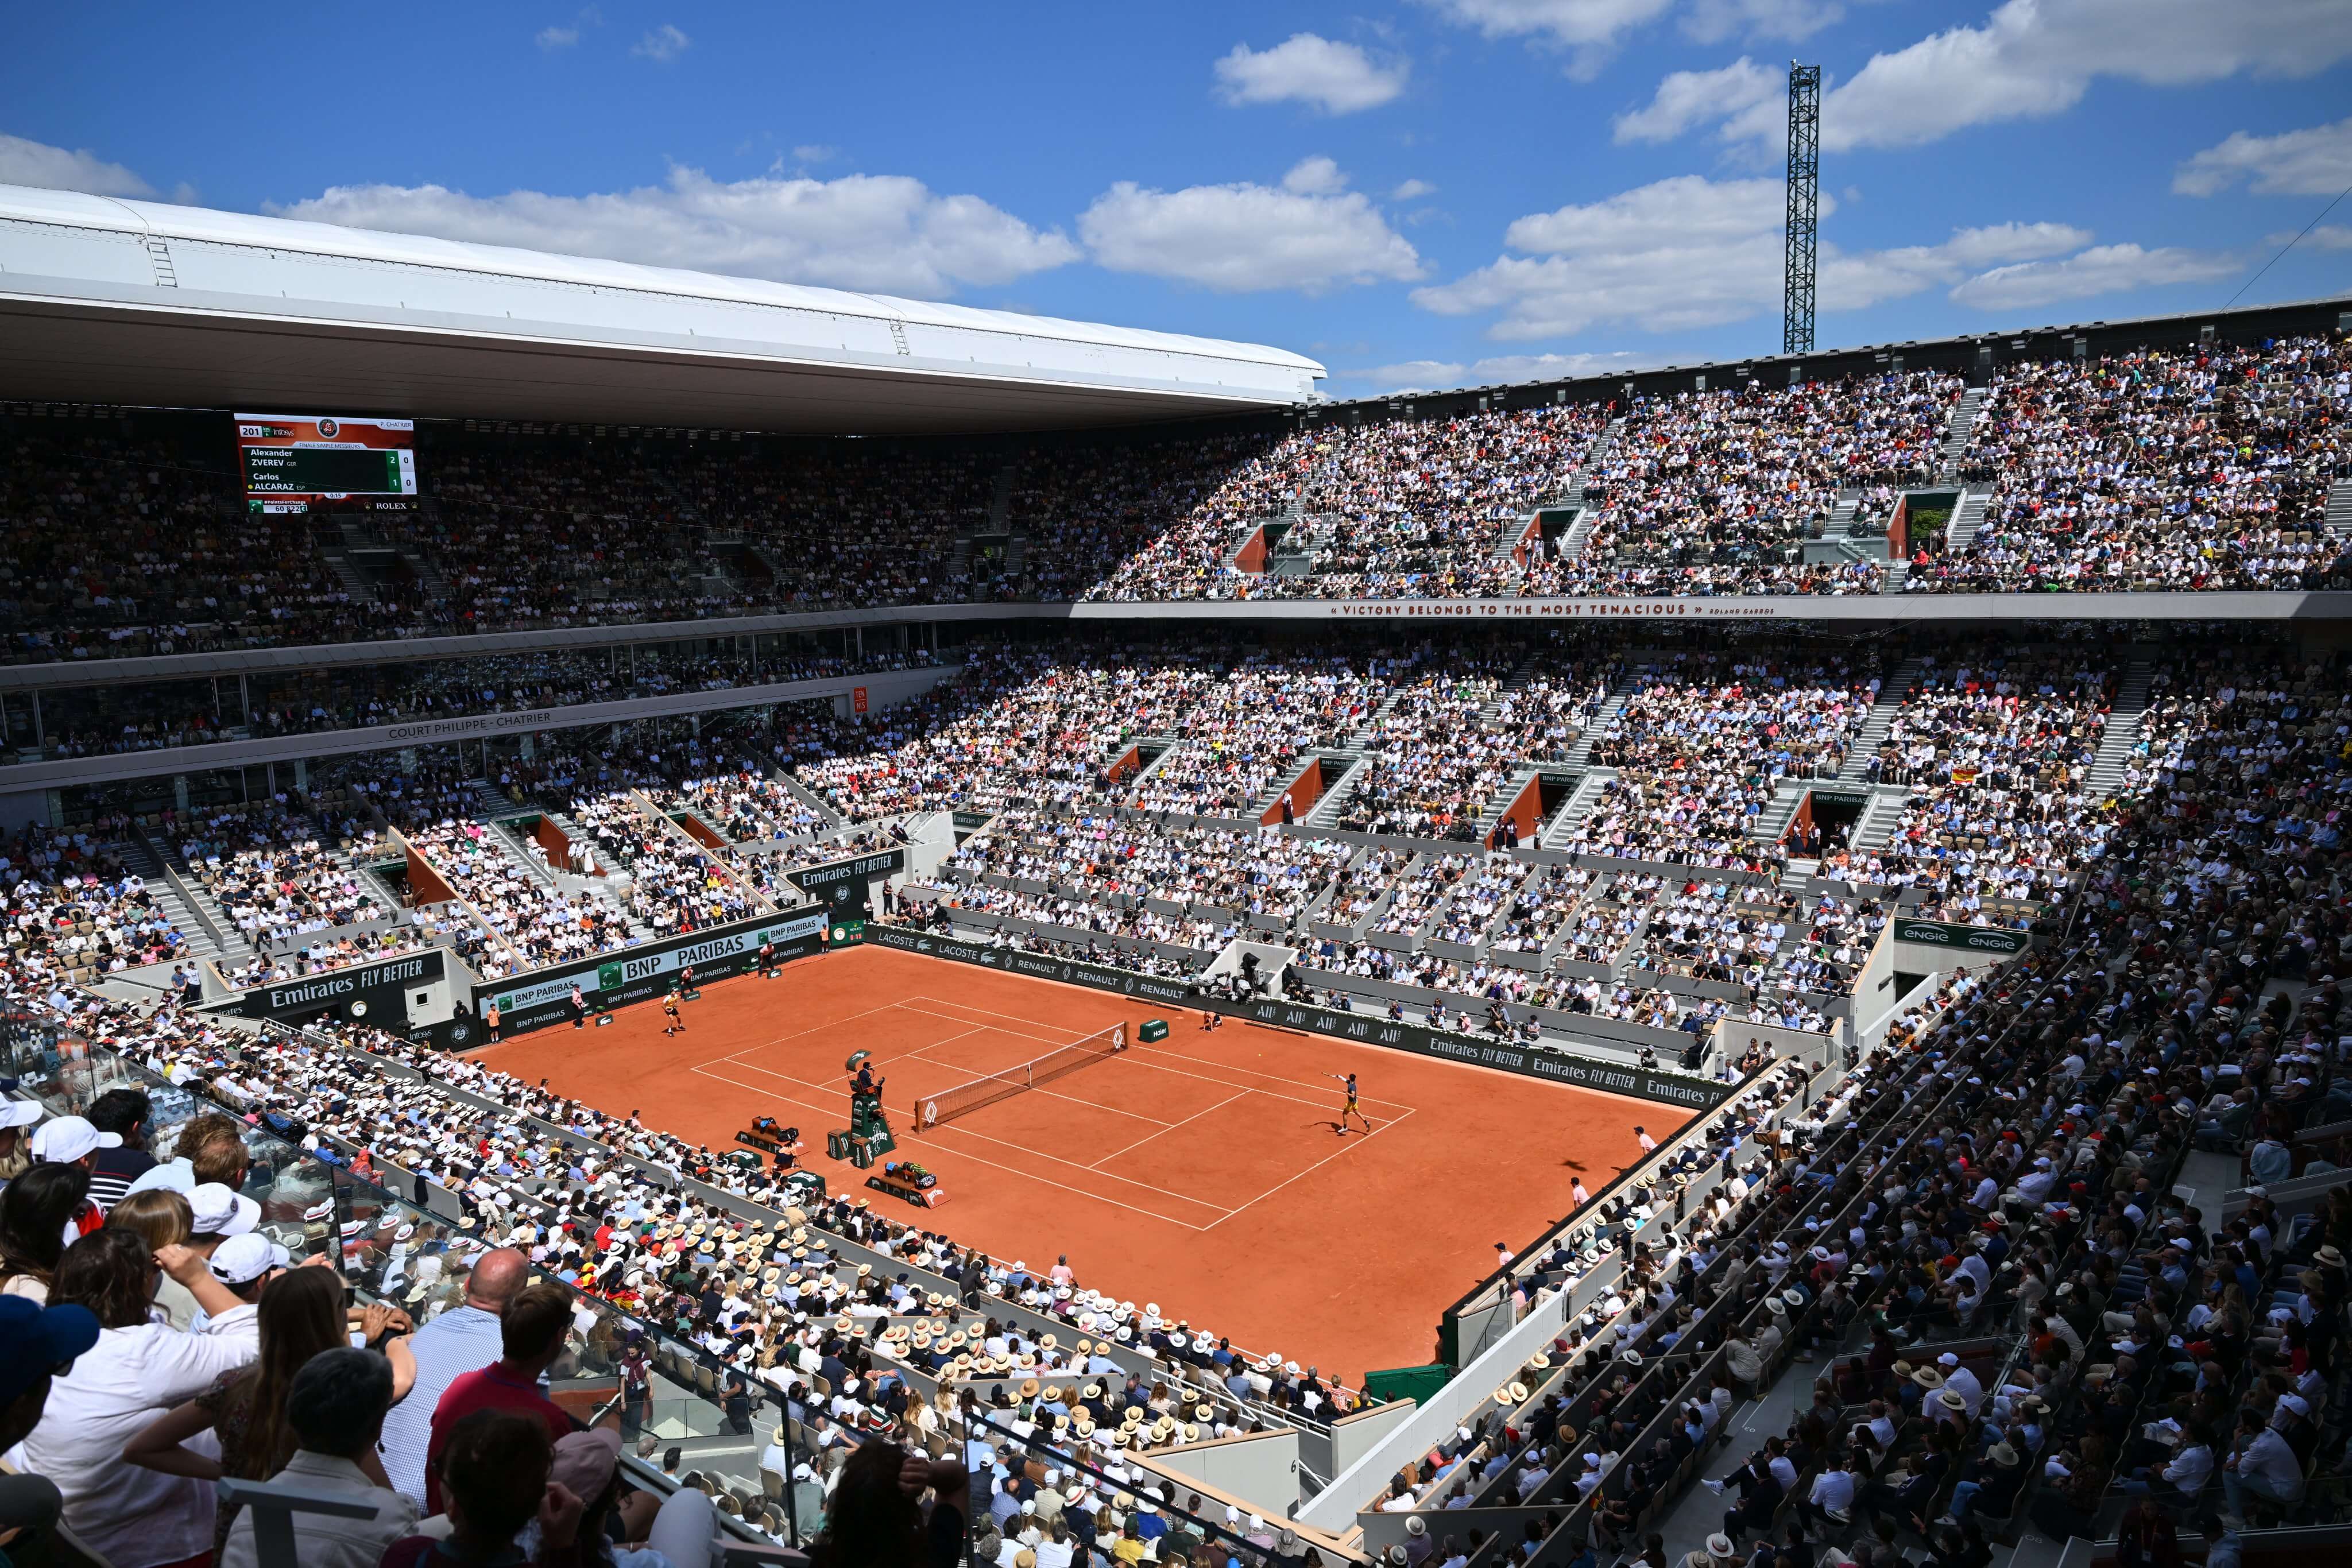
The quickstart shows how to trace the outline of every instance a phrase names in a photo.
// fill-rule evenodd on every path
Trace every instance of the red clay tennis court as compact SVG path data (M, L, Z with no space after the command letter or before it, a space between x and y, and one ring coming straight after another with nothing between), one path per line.
M637 1110L647 1124L722 1149L761 1113L801 1128L811 1164L835 1189L869 1197L888 1216L1041 1270L1066 1252L1081 1283L1197 1322L1254 1352L1276 1352L1356 1382L1365 1370L1430 1360L1438 1314L1494 1264L1494 1242L1522 1246L1568 1209L1572 1177L1596 1188L1637 1155L1636 1124L1659 1131L1685 1119L1677 1109L1384 1049L1234 1021L1207 1032L1199 1013L877 946L793 961L771 980L749 977L709 985L686 1009L686 1032L668 1039L659 1006L640 1003L601 1030L546 1029L478 1053L488 1062L614 1114ZM929 1211L863 1191L863 1173L824 1156L824 1134L849 1122L845 1061L858 1049L873 1051L901 1153L935 1171L950 1199ZM1006 1069L1124 1021L1129 1048L919 1134L918 1100ZM1355 1071L1372 1132L1336 1133L1346 1071ZM1164 1042L1137 1042L1134 1027L1155 1016L1171 1025Z

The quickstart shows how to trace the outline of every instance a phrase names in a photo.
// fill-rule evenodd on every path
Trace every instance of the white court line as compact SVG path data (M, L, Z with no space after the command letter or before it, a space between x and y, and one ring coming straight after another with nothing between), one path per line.
M1210 1228L1109 1197L1097 1190L1073 1186L1039 1174L1033 1170L1003 1164L961 1149L951 1151L954 1158L969 1160L1033 1181L1170 1224L1202 1232ZM714 1071L706 1065L690 1070L695 1072L760 1092L770 1093L773 1092ZM783 1099L817 1110L838 1110L784 1094ZM987 1136L970 1133L968 1129L949 1126L935 1130L935 1133L963 1132L971 1136ZM1213 1211L1218 1206L1186 1197L1185 1202ZM1053 1160L1053 1156L1041 1155L1022 1145L1007 1145L1043 1158ZM1109 1176L1111 1180L1127 1182L1128 1178ZM1129 1185L1142 1186L1146 1184L1129 1182ZM1066 1161L1055 1161L1059 1164L1071 1164ZM1096 1173L1106 1176L1109 1173Z
M892 1062L910 1058L919 1058L927 1063L979 1075L979 1070L961 1068L953 1063L927 1057L921 1054L937 1046L953 1042L974 1034L990 1031L1010 1033L992 1024L971 1024L971 1020L951 1018L910 1008L908 1011L922 1012L924 1016L946 1018L946 1021L964 1023L970 1026L958 1033L903 1051L881 1062L886 1068ZM1027 1092L1139 1122L1150 1124L1162 1130L1175 1124L1163 1122L1157 1118L1050 1089L1037 1088ZM767 1068L740 1058L764 1047L755 1047L731 1056L715 1059L699 1065L708 1066L721 1063L737 1066L812 1088L822 1089L829 1087L826 1082L803 1079L794 1074ZM867 1010L867 1014L903 1005L896 1002ZM1061 1162L1074 1166L1076 1162ZM1009 1144L1008 1146L1024 1146Z
M1239 1084L1207 1073L1190 1071L1154 1061L1139 1061L1137 1065L1176 1075L1184 1076L1209 1082L1226 1089L1245 1088L1252 1092L1318 1109L1329 1109L1329 1099L1340 1097L1336 1086L1333 1093L1323 1098L1311 1100L1295 1095L1282 1094L1271 1090ZM1058 1043L1042 1036L1022 1034L1019 1030L1004 1030L1002 1032L1050 1044ZM1407 1113L1415 1108L1403 1103L1374 1100L1367 1097L1368 1103L1389 1105ZM963 1006L961 1004L926 997L918 997L914 1001L933 1001L944 1006ZM936 1013L929 1015L952 1021L968 1021L950 1014ZM1131 1056L1138 1050L1151 1049L1130 1043L1127 1053ZM913 1007L912 1000L897 1004L916 1011L926 1010ZM986 1012L990 1009L973 1008L967 1010ZM1223 1066L1223 1063L1197 1063L1201 1065ZM1010 1018L1013 1015L994 1014L991 1016ZM1196 1059L1183 1058L1178 1053L1181 1060L1192 1061Z
M1177 1123L1166 1125L1130 1145L1092 1163L1088 1168L1098 1170L1102 1166L1165 1134L1255 1092L1252 1089L1243 1088L1226 1099L1216 1103Z
M1176 1124L1170 1124L1154 1117L1054 1089L1033 1087L1024 1092L1103 1112L1127 1119L1151 1124L1163 1131ZM926 1046L903 1054L920 1057L928 1063L946 1067L971 1075L967 1082L976 1082L988 1075L982 1070L964 1067L955 1063L922 1056L922 1052L933 1047ZM982 1024L932 1044L950 1043L972 1034L987 1031L1008 1033L996 1025ZM952 1089L963 1085L949 1085Z
M760 1049L824 1030L895 1007L954 1022L970 1024L971 1020L948 1014L933 1013L911 1004L915 1001L928 1001L947 1007L961 1007L967 1010L1028 1025L1032 1028L1052 1028L1055 1026L1039 1024L1036 1020L926 996L883 1004L849 1017L772 1040L759 1046L752 1046L728 1057L718 1058L691 1069L695 1072L760 1092L775 1092L729 1075L709 1071L714 1062L725 1062L803 1087L824 1089L826 1085L739 1061L740 1056ZM962 1149L954 1150L956 1157L966 1159L1056 1188L1199 1232L1205 1232L1276 1193L1348 1151L1345 1145L1339 1150L1288 1177L1240 1206L1224 1211L1219 1218L1202 1226L1113 1197L1094 1189L1072 1186L1019 1166L1010 1166ZM1238 1092L1226 1099L1177 1123L1160 1124L1159 1129L1143 1139L1104 1158L1112 1159L1198 1117L1251 1093L1264 1094L1270 1098L1286 1100L1318 1109L1328 1108L1322 1100L1311 1101L1255 1087L1238 1085L1201 1073L1190 1072L1154 1062L1142 1062L1144 1066L1182 1076L1192 1077ZM1092 1176L1139 1186L1147 1185L1112 1173L1101 1171L1094 1166L1080 1166L1025 1145L980 1133L972 1129L951 1124L931 1130L928 1136L936 1137L950 1133L959 1134L967 1138L977 1138L1052 1164L1087 1172ZM1040 1093L1099 1111L1105 1111L1142 1121L1155 1120L1113 1107L1046 1090L1034 1090L1030 1092ZM973 1025L962 1032L914 1048L903 1054L919 1055L937 1045L950 1042L996 1026L987 1025ZM1052 1045L1072 1043L1018 1030L999 1029L1000 1032ZM1363 1138L1365 1142L1412 1113L1415 1107L1405 1107L1401 1115L1383 1121L1376 1131ZM1170 1189L1160 1189L1190 1204L1206 1209L1215 1209L1218 1206L1204 1200L1195 1199ZM838 1107L817 1103L788 1094L782 1097L791 1102L819 1111L835 1110ZM1297 1082L1271 1074L1255 1073L1255 1070L1236 1068L1236 1071L1250 1072L1262 1077L1275 1077L1276 1082ZM1090 1031L1076 1032L1076 1038L1082 1039ZM1370 1100L1372 1103L1399 1103Z
M1269 1197L1348 1152L1349 1147L1343 1138L1339 1149L1228 1212L1223 1218L1228 1219ZM1414 1113L1409 1109L1402 1115L1382 1123L1376 1131L1364 1136L1360 1143L1365 1144ZM1224 1221L1221 1219L1211 1223L1210 1229Z
M1129 1047L1129 1051L1147 1051L1158 1055L1168 1055L1200 1065L1214 1066L1256 1077L1265 1078L1295 1088L1319 1090L1319 1085L1310 1080L1300 1080L1255 1069L1223 1062L1206 1062L1167 1046L1146 1045L1139 1041L1133 1041ZM1039 1025L1034 1020L1013 1015L993 1012L990 1009L943 998L931 998L926 995L918 995L908 1001L931 1001L942 1006L962 1008L968 1011L987 1013L994 1017L1011 1019L1018 1022L1029 1023L1035 1027L1052 1028L1052 1025ZM1364 1103L1386 1104L1401 1111L1417 1108L1402 1102L1389 1102L1371 1096L1363 1096ZM1326 1037L1334 1043L1367 1046L1367 1042L1348 1040L1336 1037ZM1318 1104L1323 1103L1320 1100L1304 1103ZM1369 1049L1378 1050L1382 1048L1366 1046ZM1029 1036L1025 1038L1043 1039L1037 1036ZM1178 1071L1163 1067L1163 1071ZM1024 978L1037 978L1024 976ZM1063 984L1050 981L1045 983ZM1009 1033L1018 1033L1008 1030ZM904 1002L897 1005L908 1005ZM1192 1011L1199 1009L1183 1009Z
M765 1049L858 1019L899 1005L895 1000L841 1019L746 1046L728 1055L711 1059L700 1065L724 1061L734 1061L754 1051Z

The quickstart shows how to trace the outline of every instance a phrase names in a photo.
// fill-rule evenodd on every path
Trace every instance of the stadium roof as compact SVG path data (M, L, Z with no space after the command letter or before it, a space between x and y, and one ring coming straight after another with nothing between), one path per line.
M1278 349L934 303L86 194L0 185L0 396L41 400L864 434L1068 428L1264 411L1303 402L1325 371L1318 362Z

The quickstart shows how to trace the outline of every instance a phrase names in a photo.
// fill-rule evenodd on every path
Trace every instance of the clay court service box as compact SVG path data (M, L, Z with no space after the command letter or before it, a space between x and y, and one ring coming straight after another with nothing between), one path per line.
M1170 1034L1170 1026L1164 1019L1146 1019L1139 1028L1138 1038L1140 1042L1150 1043L1165 1040Z

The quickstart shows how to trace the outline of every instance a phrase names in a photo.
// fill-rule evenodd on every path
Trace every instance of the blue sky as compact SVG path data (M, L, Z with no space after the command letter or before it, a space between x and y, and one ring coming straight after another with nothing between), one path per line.
M17 16L0 69L0 183L51 184L1276 343L1324 360L1336 396L1777 351L1784 70L1792 56L1824 68L1822 346L2220 307L2352 179L2352 5L2341 0L2012 0L1998 7L1900 0L1398 0L1360 9L1305 5L709 5L600 4L228 11L188 6L41 7ZM2352 199L2245 292L2246 303L2352 292Z

